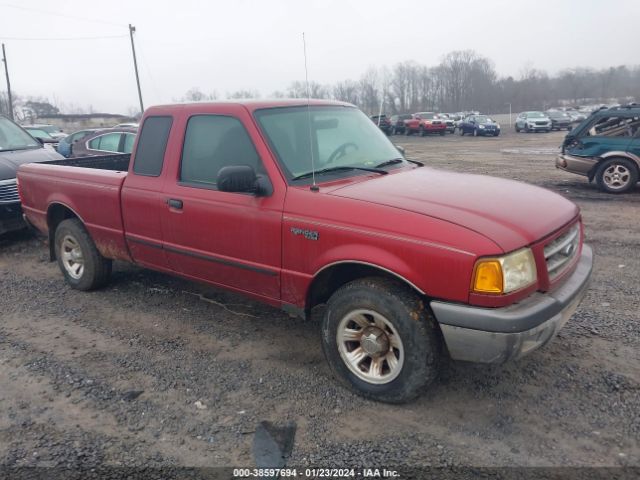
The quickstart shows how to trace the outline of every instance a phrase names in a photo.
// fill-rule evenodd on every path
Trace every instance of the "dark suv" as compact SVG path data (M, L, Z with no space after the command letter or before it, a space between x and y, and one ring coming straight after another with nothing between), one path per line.
M0 235L6 232L23 228L25 224L23 220L16 179L16 173L19 166L26 163L41 162L64 158L52 149L43 147L42 141L36 139L15 123L7 118L0 115Z
M626 106L599 110L582 122L566 136L562 146L562 152L556 160L556 167L572 173L587 176L590 182L595 180L600 189L609 193L624 193L634 188L640 176L640 105L632 104Z
M391 124L388 118L385 114L380 115L374 115L370 117L373 122L387 135L390 135L391 129Z
M408 120L412 118L411 114L398 114L390 116L391 130L391 135L398 134L405 134L405 120Z

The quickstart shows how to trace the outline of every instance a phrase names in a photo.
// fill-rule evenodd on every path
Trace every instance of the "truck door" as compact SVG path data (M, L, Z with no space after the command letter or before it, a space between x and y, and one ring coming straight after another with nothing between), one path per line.
M154 269L169 270L169 266L163 245L161 216L166 206L162 189L164 178L166 147L173 121L172 116L148 116L141 128L132 164L123 186L121 196L122 208L126 239L132 256L136 263Z
M280 299L281 239L281 228L284 193L281 187L268 196L257 196L252 194L223 192L217 189L216 181L219 170L223 167L233 165L251 165L259 175L269 176L265 167L265 156L269 155L246 110L239 112L237 106L217 107L216 114L202 113L183 119L186 124L182 150L178 158L171 162L173 168L163 189L166 203L162 218L166 252L172 269L186 276L272 299Z

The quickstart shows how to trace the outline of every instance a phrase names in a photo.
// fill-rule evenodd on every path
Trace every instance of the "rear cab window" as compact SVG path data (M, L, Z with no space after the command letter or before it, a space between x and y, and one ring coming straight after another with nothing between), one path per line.
M133 173L137 175L157 177L161 173L164 161L164 157L169 135L173 121L172 116L150 116L145 119L140 132L138 143L134 158ZM132 149L135 140L134 135L129 135L132 137L130 145ZM127 140L125 138L125 152L128 146Z

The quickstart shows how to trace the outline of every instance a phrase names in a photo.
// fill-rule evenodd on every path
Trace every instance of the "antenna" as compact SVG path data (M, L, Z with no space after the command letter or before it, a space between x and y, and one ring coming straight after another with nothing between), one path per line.
M302 31L303 47L304 58L305 72L305 78L307 94L307 107L308 121L310 154L311 158L312 174L312 185L310 189L315 192L319 191L319 188L316 183L315 176L315 170L312 137L311 115L310 110L310 88L308 76L305 33Z

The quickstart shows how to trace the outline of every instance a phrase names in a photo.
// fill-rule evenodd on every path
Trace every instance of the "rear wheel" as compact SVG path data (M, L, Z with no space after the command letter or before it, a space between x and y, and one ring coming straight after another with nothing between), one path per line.
M515 129L516 133L519 133L521 129L519 127L516 123L515 125Z
M464 136L465 133L463 128L461 127L459 127L459 132L460 136Z
M388 279L372 277L351 282L337 290L329 299L322 323L322 344L324 353L333 372L344 385L362 396L383 402L400 403L408 401L419 395L437 376L441 350L440 334L436 323L427 311L423 302L416 294L404 286Z
M632 189L638 181L639 173L637 165L631 160L624 158L612 158L602 161L596 172L595 176L598 187L603 191L610 193L625 193Z
M55 230L55 250L58 264L68 284L75 289L87 291L101 287L108 283L112 268L112 262L101 255L90 236L81 222L75 218L62 221Z

